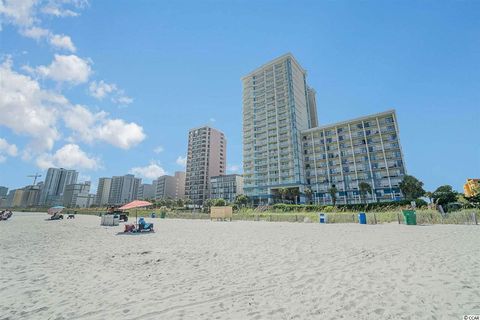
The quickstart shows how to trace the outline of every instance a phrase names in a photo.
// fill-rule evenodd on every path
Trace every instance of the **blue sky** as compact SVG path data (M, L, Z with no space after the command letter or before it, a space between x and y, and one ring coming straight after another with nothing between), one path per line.
M478 138L480 123L480 2L476 1L361 1L168 1L0 0L0 64L0 185L16 188L32 182L28 175L52 165L77 168L83 179L91 179L95 185L98 177L135 173L149 182L153 176L183 169L182 160L186 153L188 128L208 124L223 131L228 139L227 161L231 172L238 171L242 164L241 77L262 64L287 52L292 52L308 73L308 83L316 89L320 124L327 124L393 108L397 110L400 132L408 173L417 176L429 191L443 184L451 184L459 191L467 177L480 177L480 145Z

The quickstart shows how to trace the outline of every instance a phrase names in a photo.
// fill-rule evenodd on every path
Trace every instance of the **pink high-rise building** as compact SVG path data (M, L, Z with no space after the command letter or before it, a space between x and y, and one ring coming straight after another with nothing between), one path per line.
M194 205L202 205L205 200L209 198L209 183L210 177L215 176L224 175L226 171L226 146L227 142L223 133L215 129L207 126L191 129L189 133L188 149L186 170L185 191L186 198L190 199Z

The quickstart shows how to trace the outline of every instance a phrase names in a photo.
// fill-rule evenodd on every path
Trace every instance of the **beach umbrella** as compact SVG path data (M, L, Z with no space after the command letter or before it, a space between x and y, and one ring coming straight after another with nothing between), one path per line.
M55 206L48 209L48 214L53 215L54 215L60 212L64 209L66 208L62 206Z
M142 208L145 207L152 206L153 204L147 201L135 200L131 202L126 204L119 208L121 210L125 210ZM136 213L136 224L138 224L137 218L137 211L135 211Z

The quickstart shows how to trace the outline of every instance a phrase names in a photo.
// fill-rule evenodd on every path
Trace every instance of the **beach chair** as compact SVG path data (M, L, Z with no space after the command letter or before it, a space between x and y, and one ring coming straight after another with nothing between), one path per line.
M147 223L143 217L141 217L138 222L138 232L149 232L154 231L153 227L153 223Z

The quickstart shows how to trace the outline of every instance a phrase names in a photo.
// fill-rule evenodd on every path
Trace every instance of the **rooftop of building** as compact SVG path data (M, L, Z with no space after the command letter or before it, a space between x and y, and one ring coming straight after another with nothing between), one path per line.
M306 74L307 73L306 71L295 58L292 53L289 52L285 54L272 60L258 67L241 78L242 80L250 76L251 76L261 70L272 65L281 61L287 58L291 58L294 63Z
M193 132L192 131L201 129L205 128L209 128L223 134L224 133L220 130L212 127L213 126L207 125L203 125L201 126L200 126L189 129L189 132Z
M356 122L373 118L391 115L396 115L396 113L395 109L391 109L386 111L378 113L368 115L339 122L331 124L324 125L312 128L302 131L302 133L308 133L313 132L318 130L329 129L335 127L345 125L354 122Z

